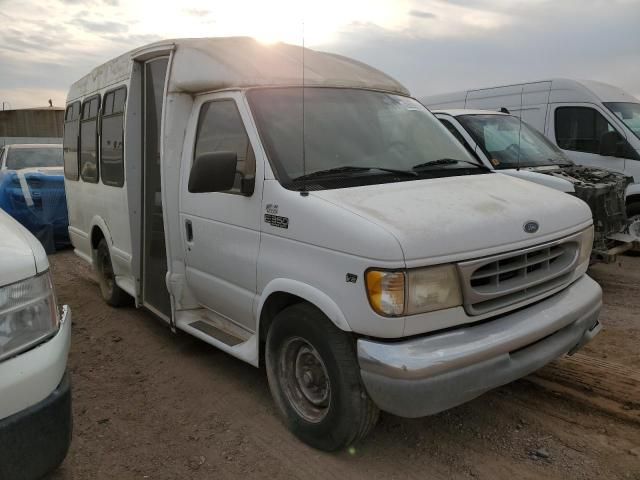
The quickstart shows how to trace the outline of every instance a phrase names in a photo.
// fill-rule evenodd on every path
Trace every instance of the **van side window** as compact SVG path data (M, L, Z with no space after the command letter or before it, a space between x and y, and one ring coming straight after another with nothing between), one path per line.
M111 186L122 187L124 183L124 149L123 126L126 91L126 87L121 87L114 91L105 94L101 118L100 174L103 184Z
M596 154L600 153L600 143L603 135L609 132L616 131L604 117L604 116L594 109L587 107L558 107L555 112L555 133L557 144L561 149Z
M79 170L78 163L78 139L80 111L80 102L75 102L66 107L64 123L63 145L64 167L64 171L65 177L69 180L78 180L78 174Z
M82 109L80 124L80 175L83 181L91 183L98 183L97 144L97 124L100 101L100 96L98 95L84 101Z
M247 179L255 177L255 156L234 99L207 102L202 106L198 123L194 159L203 154L223 151L236 153L238 161L236 178L233 188L225 193L241 194L241 182L243 178Z

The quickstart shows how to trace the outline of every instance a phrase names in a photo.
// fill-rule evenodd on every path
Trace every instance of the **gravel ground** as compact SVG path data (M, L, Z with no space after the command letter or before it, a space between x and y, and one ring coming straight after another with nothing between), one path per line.
M292 479L428 479L640 479L640 258L625 257L620 264L595 266L590 273L604 286L605 302L602 318L605 330L579 355L555 362L535 375L490 392L472 402L436 416L410 420L383 413L377 427L362 445L336 454L319 453L296 440L278 420L269 392L264 370L251 367L186 334L173 335L164 323L143 310L109 308L101 299L98 286L89 268L69 250L50 257L60 303L69 304L73 311L73 336L69 364L73 382L74 436L69 454L52 479L243 479L247 478Z

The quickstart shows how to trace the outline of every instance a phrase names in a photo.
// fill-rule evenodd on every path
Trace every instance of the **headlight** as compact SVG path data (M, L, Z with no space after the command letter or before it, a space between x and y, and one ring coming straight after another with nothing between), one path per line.
M429 312L458 306L462 304L462 298L456 269L454 265L442 265L438 266L400 271L369 270L366 274L366 284L369 300L372 307L379 315L392 316L408 315Z
M0 288L0 361L17 354L43 341L55 333L59 326L59 316L56 305L50 276L48 272L38 276Z
M593 245L594 237L594 227L592 226L587 229L583 231L579 241L580 242L579 249L580 249L579 256L578 264L580 265L585 262L589 261Z

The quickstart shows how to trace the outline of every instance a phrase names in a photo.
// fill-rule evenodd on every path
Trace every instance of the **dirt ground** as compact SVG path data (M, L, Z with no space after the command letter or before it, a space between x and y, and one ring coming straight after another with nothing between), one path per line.
M315 451L294 438L277 419L263 370L253 368L186 334L173 335L164 323L143 310L110 308L102 301L96 281L88 267L69 250L50 257L59 300L71 306L73 313L73 336L69 365L73 383L74 437L66 461L51 477L56 480L79 479L243 479L247 478L292 479L537 479L640 479L640 258L623 258L620 264L596 266L591 273L604 288L603 332L579 354L555 362L535 375L490 392L467 404L433 417L409 420L383 413L377 427L362 445L334 455Z

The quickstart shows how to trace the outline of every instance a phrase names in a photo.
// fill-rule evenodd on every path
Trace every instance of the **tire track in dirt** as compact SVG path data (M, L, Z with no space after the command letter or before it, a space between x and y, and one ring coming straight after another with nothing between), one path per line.
M173 335L164 323L143 310L110 308L102 302L96 282L86 265L69 251L51 257L58 297L73 308L73 340L69 366L72 373L75 432L69 455L53 479L204 479L219 478L320 479L455 478L582 479L601 478L640 479L640 446L638 425L608 415L565 394L558 393L523 380L493 391L463 406L432 417L410 420L383 414L380 423L367 440L350 452L331 454L315 451L295 439L276 417L263 370L253 368L185 334ZM532 457L531 452L541 448L548 450L549 458ZM600 359L602 354L597 338L592 349Z

